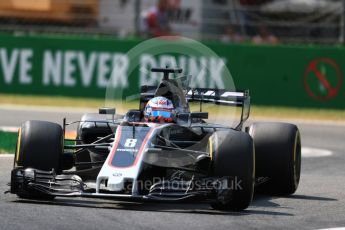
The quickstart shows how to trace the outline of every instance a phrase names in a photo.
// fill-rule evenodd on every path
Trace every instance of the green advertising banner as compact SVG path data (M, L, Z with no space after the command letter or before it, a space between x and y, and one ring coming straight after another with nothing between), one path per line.
M188 75L192 75L193 87L220 87L224 86L223 72L226 65L230 71L237 89L249 89L252 97L252 103L256 105L263 105L345 109L345 91L342 84L345 67L345 49L341 47L308 47L233 45L218 43L204 43L220 57L200 56L190 56L168 53L164 54L142 53L135 60L137 67L130 71L134 64L128 52L143 41L135 40L122 40L102 38L64 37L41 36L17 36L2 34L0 38L0 93L46 95L55 95L103 98L109 83L115 89L123 90L126 97L137 93L141 84L155 84L159 78L139 70L159 66L164 66L169 63L183 68ZM111 71L115 65L117 71Z

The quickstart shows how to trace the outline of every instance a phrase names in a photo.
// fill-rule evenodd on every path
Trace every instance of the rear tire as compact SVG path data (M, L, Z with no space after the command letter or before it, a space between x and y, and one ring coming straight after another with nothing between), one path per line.
M14 166L20 166L24 168L32 168L40 170L49 171L54 169L57 174L61 174L62 170L63 137L63 132L61 126L54 123L43 121L32 121L34 120L24 122L18 132L18 138L14 162ZM47 199L51 199L55 197L37 192L31 192L33 193L18 194L18 196L24 198Z
M211 205L214 209L240 211L247 208L250 204L252 200L254 191L255 169L255 156L252 138L247 133L232 130L228 131L218 131L211 136L212 142L219 144L214 146L212 154L213 170L214 176L220 177L223 176L231 176L234 180L230 187L229 194L226 200L219 200ZM240 182L238 187L236 182Z
M256 161L256 173L257 177L268 177L270 180L262 184L257 187L257 190L261 193L279 195L288 195L292 194L297 190L300 178L301 166L301 140L299 131L296 125L285 123L253 123L249 129L249 133L252 137L255 143Z

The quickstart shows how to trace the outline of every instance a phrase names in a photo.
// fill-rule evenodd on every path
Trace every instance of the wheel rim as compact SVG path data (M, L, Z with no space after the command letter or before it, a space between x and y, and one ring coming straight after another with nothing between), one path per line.
M299 183L300 178L301 164L301 145L300 134L297 130L295 143L294 150L294 183L296 189Z

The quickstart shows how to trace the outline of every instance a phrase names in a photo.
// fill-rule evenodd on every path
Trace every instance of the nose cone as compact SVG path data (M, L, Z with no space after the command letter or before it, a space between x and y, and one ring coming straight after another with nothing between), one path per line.
M115 173L109 177L108 181L107 186L110 191L116 191L116 192L124 190L124 178L120 175L117 173Z

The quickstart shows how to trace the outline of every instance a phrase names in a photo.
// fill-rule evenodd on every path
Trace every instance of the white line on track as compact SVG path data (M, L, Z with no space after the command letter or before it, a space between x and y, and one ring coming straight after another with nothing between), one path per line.
M2 126L1 128L0 126L0 131L9 132L17 132L19 128L20 127L8 126Z
M331 151L326 149L316 148L306 147L302 147L302 157L308 158L317 157L325 157L330 156L334 153Z
M332 228L318 229L319 230L345 230L345 227L334 227L336 228Z
M59 112L63 111L67 114L68 113L78 113L76 114L82 113L93 112L97 112L97 109L93 108L89 108L85 107L86 108L78 107L68 107L48 106L39 106L31 105L33 106L23 105L22 105L2 104L1 105L1 110L5 110L24 111L43 112L50 112L54 113L55 112Z
M0 154L0 158L13 158L14 156L14 154Z

